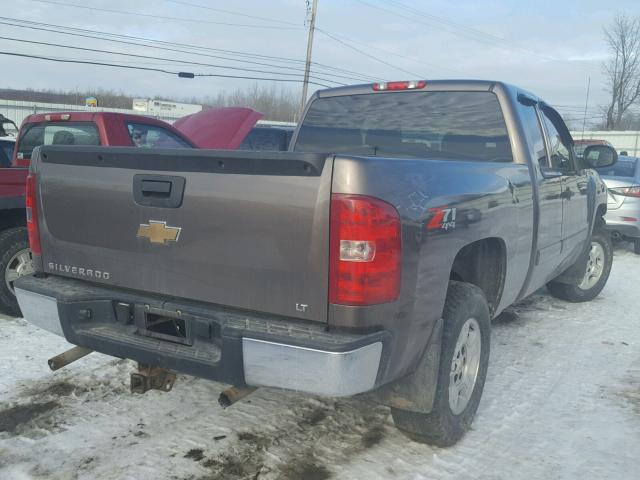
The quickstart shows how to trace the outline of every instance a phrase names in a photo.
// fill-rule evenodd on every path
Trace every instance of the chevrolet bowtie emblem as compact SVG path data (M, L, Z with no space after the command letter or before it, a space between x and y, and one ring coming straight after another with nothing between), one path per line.
M156 221L150 220L148 224L140 224L137 234L137 238L145 238L149 239L151 243L167 245L171 242L177 242L181 231L181 227L175 227L167 226L166 222L162 221Z

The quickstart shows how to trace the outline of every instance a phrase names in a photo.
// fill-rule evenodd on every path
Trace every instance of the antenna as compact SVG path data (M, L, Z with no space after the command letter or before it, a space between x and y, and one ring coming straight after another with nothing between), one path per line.
M588 106L590 87L590 77L588 77L588 82L586 96L585 107L583 119L583 124L582 129L581 140L583 140L584 136L586 120Z

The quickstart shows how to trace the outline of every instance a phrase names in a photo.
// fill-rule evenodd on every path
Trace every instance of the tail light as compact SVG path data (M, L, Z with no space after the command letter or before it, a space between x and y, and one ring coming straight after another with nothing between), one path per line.
M38 216L36 194L36 178L35 174L31 173L27 176L26 185L26 210L27 226L30 249L34 255L41 255L42 251L41 249L40 236L38 221Z
M640 198L640 186L634 186L614 188L610 188L609 191L617 195Z
M361 306L391 302L398 298L400 287L401 261L401 231L399 214L393 206L379 199L361 195L332 194L331 201L329 291L329 303L336 304Z

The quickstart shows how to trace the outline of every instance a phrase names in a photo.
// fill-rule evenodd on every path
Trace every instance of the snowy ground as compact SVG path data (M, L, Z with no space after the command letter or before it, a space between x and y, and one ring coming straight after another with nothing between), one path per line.
M572 305L540 293L518 305L494 322L490 368L484 394L472 431L454 448L438 449L411 442L394 429L387 410L358 399L334 400L272 390L260 390L224 412L216 402L223 385L180 375L172 393L129 394L128 377L133 368L130 362L93 354L56 373L50 373L45 360L69 347L63 340L17 319L0 319L0 480L46 479L157 479L198 480L227 479L467 479L632 479L640 476L640 316L637 311L640 294L640 259L623 246L617 250L610 281L600 297L590 304Z

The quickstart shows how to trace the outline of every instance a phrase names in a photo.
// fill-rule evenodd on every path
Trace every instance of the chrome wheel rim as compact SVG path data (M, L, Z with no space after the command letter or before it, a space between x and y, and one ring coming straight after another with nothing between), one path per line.
M581 290L588 290L595 286L595 285L600 279L604 270L605 260L605 254L604 249L600 243L595 242L591 242L591 246L585 275L579 287Z
M8 288L15 295L14 287L14 283L19 277L33 273L34 269L33 264L32 252L28 248L19 251L14 255L11 258L7 265L5 272L5 281Z
M454 415L458 415L464 411L470 400L474 390L478 375L482 344L480 328L478 321L474 318L469 318L462 327L455 346L451 367L449 389L449 405L451 410Z

